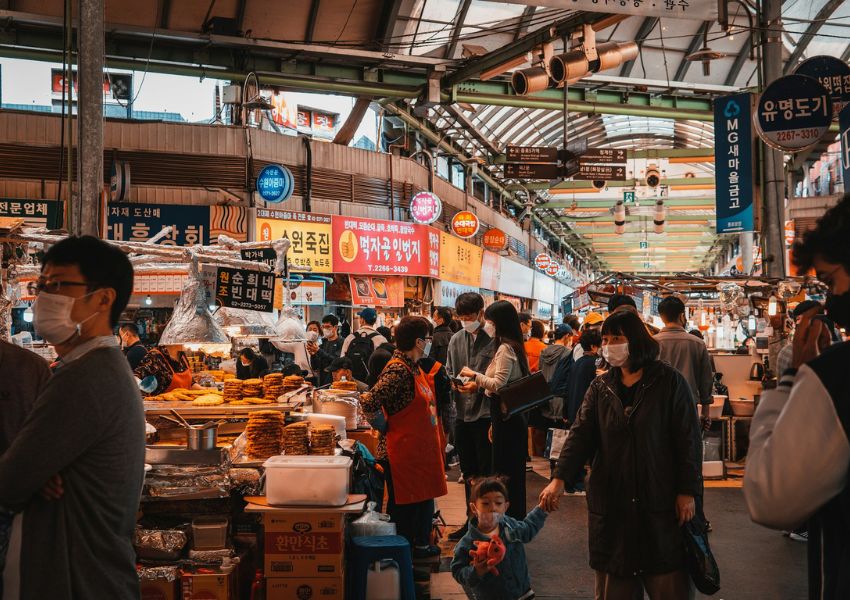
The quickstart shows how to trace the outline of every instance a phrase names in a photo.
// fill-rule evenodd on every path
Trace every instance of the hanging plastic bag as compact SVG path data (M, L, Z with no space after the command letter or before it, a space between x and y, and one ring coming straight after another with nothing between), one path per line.
M692 520L682 526L685 542L687 570L697 590L706 595L714 595L720 588L720 576L719 569L711 550L706 532L706 525L701 516L696 515Z

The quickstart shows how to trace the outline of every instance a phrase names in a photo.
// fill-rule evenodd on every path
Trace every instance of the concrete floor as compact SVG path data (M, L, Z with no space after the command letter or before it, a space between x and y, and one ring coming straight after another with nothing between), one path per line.
M713 598L724 600L804 600L807 596L806 569L806 545L754 524L749 519L740 489L736 487L713 487L706 490L705 511L714 528L710 538L713 551L720 567L722 588ZM538 598L570 600L593 599L595 577L588 565L586 513L585 497L563 497L560 511L550 515L542 532L527 548L532 584ZM449 530L463 519L463 486L454 483L456 472L449 485L449 496L439 500L440 510L450 525ZM458 600L466 597L448 573L442 572L432 576L431 599ZM528 473L529 508L547 482L548 464L535 461L535 472ZM451 546L447 544L444 556L450 554ZM444 559L444 569L448 561Z

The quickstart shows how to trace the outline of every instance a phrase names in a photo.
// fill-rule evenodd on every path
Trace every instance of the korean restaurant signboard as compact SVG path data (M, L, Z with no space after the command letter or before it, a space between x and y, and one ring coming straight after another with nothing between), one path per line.
M552 262L551 256L545 253L540 253L535 257L534 262L535 266L542 271L546 270Z
M332 219L330 215L283 210L258 208L256 212L254 237L258 241L269 241L283 238L290 239L291 245L287 256L293 272L308 271L314 273L333 273L333 263L332 238L333 234Z
M774 148L789 152L796 152L809 148L816 144L828 130L832 122L833 106L830 94L818 80L804 75L793 74L777 79L766 87L758 101L757 111L754 119L759 137L768 145Z
M257 191L263 200L270 203L280 203L290 198L294 189L294 178L292 173L287 167L275 164L271 164L264 167L257 176L256 183Z
M717 21L718 16L718 3L713 0L612 0L526 0L525 4L532 6L590 12L601 12L615 14L697 20ZM515 0L494 0L498 2L510 3Z
M269 273L223 267L218 267L216 273L216 304L225 307L252 310L262 312L271 312L273 307L275 276Z
M425 225L429 225L439 219L442 212L442 202L438 196L431 192L423 191L417 193L412 197L409 210L412 218L414 222Z
M333 231L333 266L336 273L403 275L433 277L439 277L440 245L439 231L427 226L410 223L334 215L332 219Z
M793 73L808 76L818 80L829 93L834 105L834 112L837 113L846 103L850 102L850 65L837 57L826 55L820 55L808 59L799 64Z
M451 227L453 232L459 237L464 239L473 238L480 228L480 222L477 216L471 212L467 211L460 211L454 215L451 221Z
M55 200L40 200L0 198L0 217L19 218L24 220L24 226L31 227L53 229L58 229L62 227L59 202Z
M751 120L751 97L748 93L716 98L714 111L716 208L716 233L728 233L752 231L754 226L753 209L753 138Z
M121 241L135 241L144 242L158 234L164 228L170 225L173 229L158 245L185 246L214 243L222 233L240 241L248 241L247 208L234 206L207 206L127 203L110 203L107 207L107 239Z
M506 233L500 229L496 228L489 228L483 237L483 247L492 252L501 252L507 249L508 245L508 237Z
M439 279L476 288L480 288L481 280L481 270L483 255L483 249L475 245L459 239L444 232L440 232L440 270Z

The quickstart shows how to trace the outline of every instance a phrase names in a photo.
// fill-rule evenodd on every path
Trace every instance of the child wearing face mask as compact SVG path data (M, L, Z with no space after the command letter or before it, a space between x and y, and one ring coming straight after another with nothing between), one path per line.
M505 483L499 477L487 477L474 482L470 507L472 515L467 533L456 546L451 568L453 576L463 587L468 597L474 600L528 600L535 597L531 586L524 545L534 539L544 525L547 514L539 504L521 521L505 515L508 505L508 493ZM502 560L495 565L489 564L486 557L478 555L476 542L489 542L493 544L503 544L504 549L494 553Z

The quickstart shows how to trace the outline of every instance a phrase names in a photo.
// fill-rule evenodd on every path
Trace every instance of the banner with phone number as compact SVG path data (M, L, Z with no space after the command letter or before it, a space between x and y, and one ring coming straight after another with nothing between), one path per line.
M440 238L439 231L427 226L410 223L343 216L333 216L333 263L335 271L354 274L401 275L439 278Z

